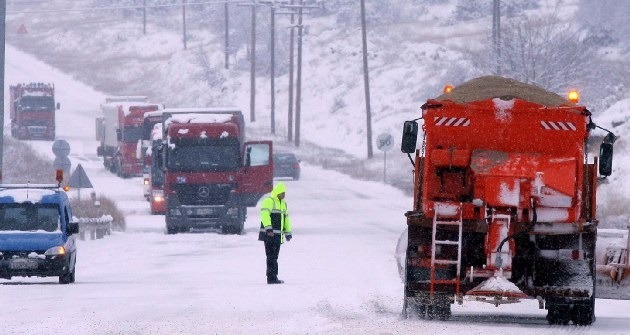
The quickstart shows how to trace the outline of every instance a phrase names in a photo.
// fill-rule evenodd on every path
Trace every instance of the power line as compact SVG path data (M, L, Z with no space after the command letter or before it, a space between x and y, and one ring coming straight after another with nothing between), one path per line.
M6 14L22 14L43 13L66 12L78 12L89 11L112 10L135 9L141 9L146 7L142 5L127 5L125 6L94 7L84 8L71 8L61 9L39 10L13 11L7 11ZM224 4L230 1L214 1L192 2L187 2L186 6L203 5ZM177 4L165 4L147 5L146 8L180 7L181 3Z

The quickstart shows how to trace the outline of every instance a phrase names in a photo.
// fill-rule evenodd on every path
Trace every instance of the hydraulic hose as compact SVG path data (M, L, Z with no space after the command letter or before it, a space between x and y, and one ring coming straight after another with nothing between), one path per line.
M532 209L532 220L525 230L523 230L517 233L510 235L505 238L500 242L496 252L500 252L504 243L511 239L513 239L519 236L530 232L531 230L537 222L537 215L535 203L534 198L530 198L531 205Z

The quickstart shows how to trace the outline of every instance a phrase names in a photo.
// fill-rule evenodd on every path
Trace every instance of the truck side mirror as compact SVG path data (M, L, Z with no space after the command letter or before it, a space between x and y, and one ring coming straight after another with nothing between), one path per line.
M600 146L599 159L599 171L600 175L606 177L612 174L613 147L612 143L603 142Z
M251 153L252 147L250 146L249 145L246 149L246 153L245 157L244 166L247 167L251 166Z
M165 160L164 150L162 145L156 147L156 152L154 152L152 160L153 159L154 159L157 167L158 167L158 169L163 171L164 169L164 158Z
M60 108L60 104L58 101L56 104L56 109L59 110Z
M76 234L79 233L79 223L76 221L72 221L68 223L66 231L68 235Z
M401 144L401 151L404 153L411 153L415 152L418 132L418 123L415 121L404 121L403 132Z

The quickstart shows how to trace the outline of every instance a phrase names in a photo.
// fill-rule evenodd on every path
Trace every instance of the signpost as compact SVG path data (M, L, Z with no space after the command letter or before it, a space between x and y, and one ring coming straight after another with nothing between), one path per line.
M70 152L70 146L68 142L64 140L56 140L52 146L52 150L55 155L55 159L54 160L53 165L55 169L60 169L64 171L64 179L66 179L65 176L68 176L71 170L71 162L68 156Z
M386 165L387 167L386 158L386 153L393 148L394 142L393 136L390 134L386 133L382 133L377 137L376 142L376 144L378 149L384 152L384 160L383 177L383 181L386 182Z

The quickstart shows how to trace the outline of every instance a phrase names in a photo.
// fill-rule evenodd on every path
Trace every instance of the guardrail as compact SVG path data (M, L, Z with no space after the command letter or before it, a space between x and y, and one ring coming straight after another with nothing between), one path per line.
M107 235L111 235L111 230L113 219L112 215L104 215L98 218L75 218L79 223L79 240L86 240L86 234L89 234L91 240L100 239Z

